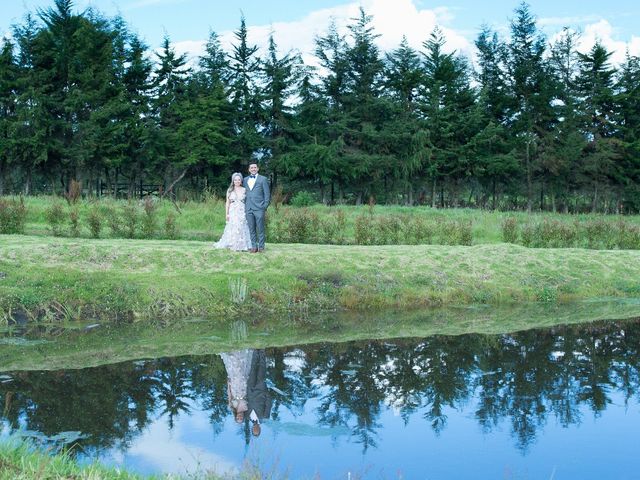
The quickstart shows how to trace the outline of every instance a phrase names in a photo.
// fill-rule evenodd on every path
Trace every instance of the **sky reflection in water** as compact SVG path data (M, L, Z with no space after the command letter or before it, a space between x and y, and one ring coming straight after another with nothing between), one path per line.
M2 418L5 431L22 428L49 436L68 431L80 431L88 436L80 441L82 459L98 458L142 473L214 470L219 473L233 472L246 461L269 470L289 471L291 477L347 478L348 472L368 478L634 478L640 470L635 439L640 425L639 391L640 375L640 321L600 323L494 336L472 335L266 349L266 381L273 402L269 419L263 419L261 436L252 437L249 420L237 425L227 405L227 371L219 355L171 358L123 363L88 369L51 372L7 372L12 381L0 384L5 406Z

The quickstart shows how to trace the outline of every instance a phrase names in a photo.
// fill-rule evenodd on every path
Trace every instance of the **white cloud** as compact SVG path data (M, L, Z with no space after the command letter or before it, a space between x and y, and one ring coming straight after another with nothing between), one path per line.
M579 51L584 53L589 51L598 40L608 51L612 52L611 63L617 65L624 62L627 49L631 55L640 55L640 37L632 36L631 40L627 42L615 38L615 28L606 20L603 19L596 22L586 25L580 37L578 48Z
M300 52L306 64L315 65L316 61L314 54L316 36L326 35L330 22L334 19L340 33L348 35L347 25L359 15L359 7L362 6L367 14L373 16L372 23L375 33L380 35L376 41L383 52L397 48L404 34L412 47L422 50L422 44L429 36L435 27L439 26L447 41L445 51L457 51L469 56L473 56L473 43L462 34L444 25L452 23L454 16L452 11L444 7L432 9L419 9L415 0L362 0L362 2L355 2L315 11L296 21L288 22L278 22L268 25L248 26L248 41L259 46L263 55L266 51L269 36L272 31L280 53L292 50ZM197 41L177 42L175 46L178 52L186 52L192 56L200 55L204 50L205 40ZM223 47L228 53L236 40L233 31L218 32Z
M190 443L189 439L193 437L192 425L177 424L173 432L169 431L166 426L156 421L145 432L142 436L136 439L126 453L125 457L112 456L115 461L126 462L126 457L133 457L144 462L144 464L152 466L154 470L166 473L193 473L203 468L221 475L237 474L239 466L231 460L199 446Z
M375 33L379 35L377 42L383 53L398 47L403 35L414 49L423 50L423 44L437 25L446 39L445 51L456 51L473 60L476 55L474 43L476 32L455 29L455 8L442 7L432 8L419 8L419 0L362 0L330 8L317 10L296 21L275 23L268 25L248 26L248 42L259 46L261 55L265 54L270 33L273 32L280 53L292 50L299 51L306 65L318 65L314 54L316 37L326 34L331 21L335 21L340 33L348 35L347 25L359 15L359 7L362 6L367 14L373 17L372 23ZM580 51L588 51L598 38L609 51L614 51L611 62L618 64L623 62L627 47L632 55L640 55L640 37L633 36L628 42L617 39L615 28L606 20L594 15L565 17L547 17L538 19L538 26L548 33L551 43L557 36L563 27L568 25L581 31ZM191 64L195 65L198 56L203 54L206 39L179 42L174 45L178 53L187 53L191 58ZM233 31L218 32L223 49L229 53L236 39ZM508 28L504 25L497 27L503 35L508 36ZM165 2L181 0L141 0L137 2Z

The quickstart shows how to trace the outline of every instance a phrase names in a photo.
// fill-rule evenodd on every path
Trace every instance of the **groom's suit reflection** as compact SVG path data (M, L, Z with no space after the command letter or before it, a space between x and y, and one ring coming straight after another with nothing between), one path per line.
M252 435L259 436L261 432L261 420L269 418L272 402L266 383L266 358L264 349L254 350L251 362L251 366L247 384L247 401L250 421L252 422Z

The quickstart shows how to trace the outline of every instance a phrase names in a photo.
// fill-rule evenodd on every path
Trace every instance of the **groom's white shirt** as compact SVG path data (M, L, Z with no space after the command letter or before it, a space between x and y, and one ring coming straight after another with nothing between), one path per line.
M257 174L256 173L256 178L250 178L248 179L247 184L250 190L252 190L253 189L257 178Z

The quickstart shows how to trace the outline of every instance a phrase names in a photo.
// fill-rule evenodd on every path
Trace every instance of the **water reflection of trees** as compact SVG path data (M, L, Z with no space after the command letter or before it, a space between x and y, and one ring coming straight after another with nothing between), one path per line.
M470 406L485 433L505 422L509 424L517 447L526 450L544 424L552 418L564 426L579 424L587 410L596 416L606 409L613 393L621 394L626 402L639 398L639 368L640 322L597 323L586 327L566 327L495 336L432 337L420 340L355 342L311 347L268 350L268 377L274 390L273 421L278 421L286 410L295 416L301 415L312 398L317 407L314 412L318 426L329 428L347 427L364 449L376 446L381 425L380 415L387 407L397 411L405 423L425 419L437 434L447 427L447 410ZM64 431L78 430L90 436L81 442L86 449L120 446L124 448L156 417L164 417L171 429L176 418L196 407L208 412L214 434L221 431L224 419L229 417L226 396L226 372L218 355L126 363L76 371L14 373L12 382L0 385L0 393L5 399L4 419L15 428L19 426L51 435Z

